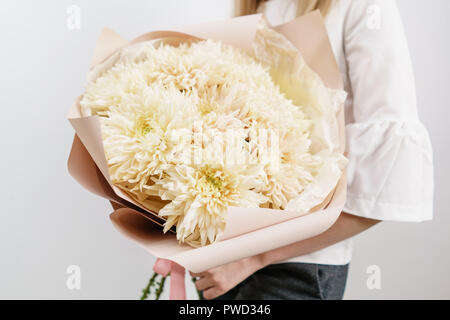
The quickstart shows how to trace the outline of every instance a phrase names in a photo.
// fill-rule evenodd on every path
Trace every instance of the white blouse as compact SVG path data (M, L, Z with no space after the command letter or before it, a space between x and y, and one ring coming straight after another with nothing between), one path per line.
M347 143L346 155L350 161L347 168L348 186L348 195L344 211L354 215L381 220L420 222L433 219L433 169L432 150L428 132L418 118L414 79L409 52L399 12L395 0L335 0L333 6L326 19L326 24L333 50L340 69L348 96L345 106ZM288 261L340 265L350 263L353 240L349 239L309 255L295 258ZM257 10L264 14L272 25L277 25L295 18L297 9L297 0L271 0L262 3Z

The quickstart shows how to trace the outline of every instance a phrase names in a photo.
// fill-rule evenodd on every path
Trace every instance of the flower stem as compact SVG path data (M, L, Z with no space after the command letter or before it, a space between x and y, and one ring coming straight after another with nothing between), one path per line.
M166 280L167 276L171 275L169 274L166 276L162 277L161 281L159 282L159 286L156 291L155 294L155 300L159 300L161 293L163 292L165 280Z
M140 299L141 300L146 300L151 293L151 289L153 286L156 278L158 274L155 272L154 272L147 285L142 291L143 294L142 295Z

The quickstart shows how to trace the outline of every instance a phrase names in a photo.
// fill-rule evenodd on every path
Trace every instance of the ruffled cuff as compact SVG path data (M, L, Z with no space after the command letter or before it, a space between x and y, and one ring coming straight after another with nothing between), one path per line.
M426 128L419 122L404 122L384 120L351 124L346 126L347 140L347 155L349 162L347 169L348 187L348 195L344 211L351 214L379 220L404 221L419 222L433 219L433 193L434 189L432 149L430 139Z

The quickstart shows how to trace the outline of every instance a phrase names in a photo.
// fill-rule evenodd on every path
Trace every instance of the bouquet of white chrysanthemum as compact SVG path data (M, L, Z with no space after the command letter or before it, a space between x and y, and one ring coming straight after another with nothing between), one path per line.
M156 256L176 262L194 272L200 272L219 265L293 243L323 232L338 218L345 201L343 105L345 95L323 22L318 13L312 13L275 29L270 27L257 15L183 29L186 33L156 31L129 42L109 30L104 32L96 48L86 91L74 104L68 117L77 134L69 158L69 172L87 189L111 201L116 210L111 216L114 225L123 233L139 243ZM160 271L183 279L177 264L166 263ZM164 227L163 232L148 220Z
M338 100L332 98L334 92L327 92L314 77L308 79L316 88L311 87L308 96L325 95L326 100L313 106L307 98L295 99L298 93L283 92L271 70L267 58L270 53L257 47L253 53L248 54L237 48L210 40L173 45L162 43L156 46L153 41L146 41L121 49L112 66L97 72L97 77L90 82L80 103L83 116L99 115L104 148L112 183L123 190L145 207L157 196L169 202L157 213L165 219L164 232L175 226L178 240L194 246L203 246L214 242L225 230L227 209L231 206L256 208L260 206L306 212L323 201L333 186L314 192L310 189L316 186L323 168L335 167L341 173L343 157L324 144L322 148L311 139L326 139L315 134L316 127L326 125L330 114L336 110ZM257 33L266 40L277 39L289 48L289 43L278 34L262 24ZM333 184L337 183L339 176L335 174Z

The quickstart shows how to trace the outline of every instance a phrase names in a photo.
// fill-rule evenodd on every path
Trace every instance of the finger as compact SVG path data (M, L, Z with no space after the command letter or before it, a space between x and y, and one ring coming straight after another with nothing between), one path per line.
M216 298L222 295L225 292L221 292L217 287L212 287L204 291L203 292L203 297L208 300Z
M201 278L195 282L195 285L198 290L202 291L209 288L213 287L214 283L210 277L205 277Z
M205 276L204 272L199 273L195 273L191 271L189 272L192 277L200 277L200 278Z

